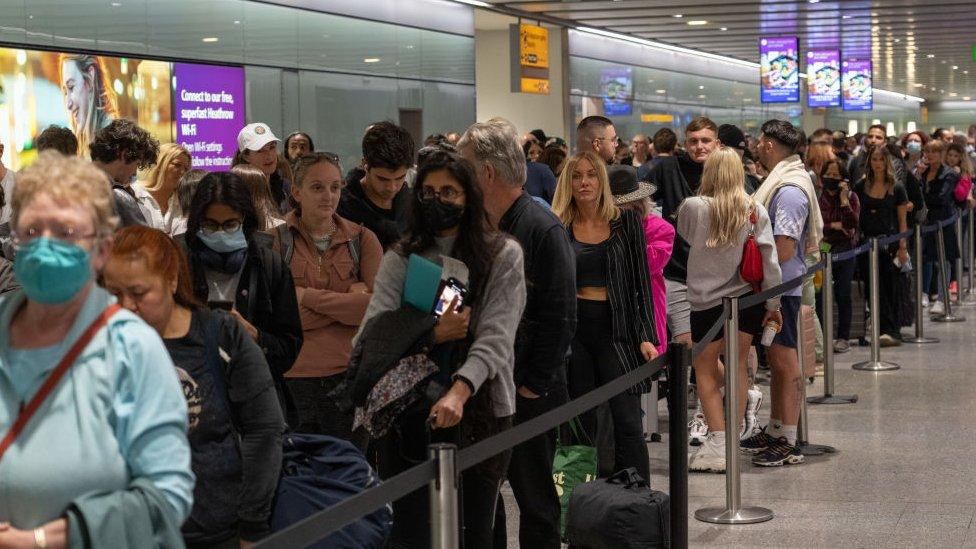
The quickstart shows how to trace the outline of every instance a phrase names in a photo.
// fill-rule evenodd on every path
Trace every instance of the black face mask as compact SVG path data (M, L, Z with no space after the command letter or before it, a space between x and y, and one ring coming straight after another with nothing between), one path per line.
M839 190L839 185L842 181L841 179L829 178L822 178L822 181L824 190L831 191L833 192Z
M422 212L430 228L435 231L441 231L453 228L458 225L464 212L464 207L451 203L444 202L436 197L426 201L421 201Z

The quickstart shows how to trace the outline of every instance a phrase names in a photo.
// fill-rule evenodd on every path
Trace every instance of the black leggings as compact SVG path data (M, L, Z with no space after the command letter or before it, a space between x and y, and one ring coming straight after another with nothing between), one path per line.
M578 325L572 348L572 358L569 374L569 390L571 398L576 398L619 377L624 371L611 344L612 324L609 302L577 299ZM609 404L612 420L614 444L614 472L634 466L642 477L650 481L648 450L644 439L641 418L640 395L632 391L627 391L610 399ZM592 411L581 415L581 422L585 431L593 441L597 441L596 414Z

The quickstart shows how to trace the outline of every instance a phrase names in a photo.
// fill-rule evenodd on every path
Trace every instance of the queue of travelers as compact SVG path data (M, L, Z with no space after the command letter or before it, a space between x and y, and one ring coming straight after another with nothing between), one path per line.
M752 137L736 126L697 116L679 134L669 127L623 139L610 118L588 115L576 127L576 149L538 129L524 134L501 117L473 124L462 133L432 134L418 151L410 131L386 120L371 124L362 136L362 162L345 173L337 155L315 149L311 135L297 130L281 142L266 123L252 122L240 130L232 169L213 173L192 169L192 152L178 144L162 144L128 119L116 119L93 135L84 161L71 131L51 126L38 136L39 157L19 174L0 166L0 428L0 546L121 546L133 541L192 547L244 547L271 534L284 442L294 432L347 440L385 480L426 460L428 444L448 441L466 447L530 420L652 361L673 343L705 345L693 361L690 471L724 473L726 445L737 444L761 467L803 464L797 436L803 375L799 353L804 323L823 312L813 280L741 311L738 334L707 333L723 315L723 297L743 298L803 276L821 256L950 217L974 205L972 143L956 143L950 131L889 136L879 124L860 137L820 128L809 137L785 120L770 120ZM551 476L559 439L554 429L461 473L461 535L467 548L505 547L508 532L500 488L507 480L517 503L522 546L560 548L560 500ZM574 437L598 445L602 477L629 468L651 480L644 417L653 379L646 379L581 417ZM899 345L907 320L898 302L912 262L921 262L927 310L940 315L945 301L933 235L925 237L922 257L911 257L907 239L890 244L879 270L881 345ZM855 279L868 282L866 255L833 263L836 339L821 343L839 354L851 350ZM393 503L392 548L430 545L430 494L423 488ZM725 337L737 337L739 356L738 441L726 441L723 402ZM769 421L759 422L763 396L747 363L753 347L771 376ZM961 254L952 225L942 229L950 262ZM963 273L950 272L952 293Z

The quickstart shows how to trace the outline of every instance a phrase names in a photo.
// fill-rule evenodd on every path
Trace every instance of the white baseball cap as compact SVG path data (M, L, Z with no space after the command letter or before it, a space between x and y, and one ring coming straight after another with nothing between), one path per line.
M263 123L252 123L244 127L239 133L237 138L238 148L243 151L245 150L256 151L261 149L270 142L275 142L280 141L273 133L269 126Z

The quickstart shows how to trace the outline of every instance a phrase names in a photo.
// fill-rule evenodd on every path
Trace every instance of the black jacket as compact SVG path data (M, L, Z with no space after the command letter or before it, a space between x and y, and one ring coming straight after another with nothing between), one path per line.
M248 256L239 281L236 300L234 307L249 322L257 328L259 334L257 343L264 353L271 371L287 422L292 426L298 426L297 409L284 383L284 374L290 370L298 355L304 340L295 287L290 270L283 262L279 254L256 236L249 240ZM196 250L204 245L195 239L188 245L181 236L178 240L187 248L195 296L206 304L209 292L204 268Z
M366 196L360 180L347 181L347 185L342 191L337 213L342 217L355 223L363 225L375 233L384 250L388 249L393 244L397 242L407 226L407 208L410 198L410 190L405 184L393 199L393 213L394 219L390 219L381 209L375 206Z
M127 187L117 184L113 184L112 189L115 208L120 218L120 226L125 227L142 225L146 226L147 222L131 189Z
M608 250L607 292L612 316L612 346L625 373L642 365L645 361L639 350L641 342L659 343L654 323L654 313L646 251L646 242L642 219L634 210L622 210L619 218L612 222ZM649 391L651 385L647 379L635 386L641 393Z
M652 198L662 207L662 217L676 227L678 210L682 202L687 198L695 195L697 191L697 184L693 189L683 174L678 156L663 157L650 173L650 180L657 188ZM690 246L681 236L676 233L671 257L664 270L664 275L667 279L683 283L687 281L687 265ZM694 162L687 158L682 158L683 162Z
M516 334L514 376L516 387L524 386L538 395L545 395L554 384L565 383L565 362L576 328L576 280L575 255L566 229L552 212L543 208L524 192L502 217L499 223L500 228L514 237L521 244L524 255L524 267L527 295L526 306Z

